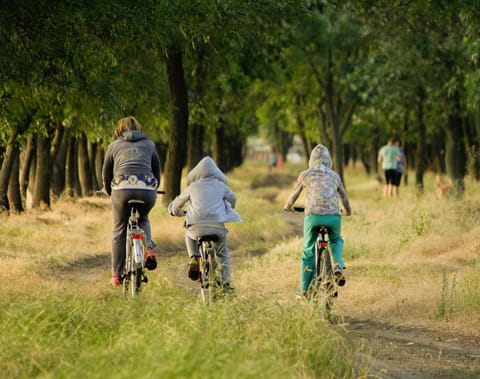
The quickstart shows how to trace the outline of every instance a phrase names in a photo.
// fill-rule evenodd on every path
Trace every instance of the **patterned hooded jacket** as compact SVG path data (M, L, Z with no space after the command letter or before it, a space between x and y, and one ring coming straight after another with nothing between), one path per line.
M306 188L305 203L305 214L330 215L341 215L341 210L339 204L339 196L346 211L350 213L350 206L347 195L340 177L336 172L332 170L332 161L328 149L319 143L312 151L309 161L309 168L300 173L295 187L286 205L287 209L291 208L304 188Z
M207 156L202 159L187 175L187 187L168 206L169 213L176 216L184 216L183 207L188 203L186 215L186 226L200 224L221 224L229 222L238 222L243 220L239 214L233 209L236 204L236 195L227 187L227 180L224 174L217 166L212 158Z

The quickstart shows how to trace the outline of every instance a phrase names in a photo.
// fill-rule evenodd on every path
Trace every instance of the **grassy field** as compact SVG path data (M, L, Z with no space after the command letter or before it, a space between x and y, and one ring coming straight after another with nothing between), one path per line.
M229 225L229 245L232 258L236 296L207 309L201 304L197 285L186 278L187 262L183 239L182 219L169 217L160 199L151 216L153 236L158 245L159 268L149 274L150 281L141 296L135 300L122 298L121 291L110 287L110 211L108 199L90 198L75 201L61 199L54 203L52 211L2 216L0 250L0 378L312 378L349 378L368 377L369 364L359 358L366 348L354 341L347 320L377 320L479 337L480 307L480 185L467 180L467 193L463 200L434 198L433 177L427 176L426 194L418 197L412 184L401 188L399 198L383 199L380 183L351 167L346 172L346 182L353 210L352 217L344 219L345 257L347 264L347 284L342 290L333 310L337 323L333 326L317 318L308 304L296 301L300 250L302 245L302 215L283 213L282 207L302 166L287 165L282 172L268 174L265 163L249 162L228 175L230 185L238 197L238 209L244 219L243 223Z

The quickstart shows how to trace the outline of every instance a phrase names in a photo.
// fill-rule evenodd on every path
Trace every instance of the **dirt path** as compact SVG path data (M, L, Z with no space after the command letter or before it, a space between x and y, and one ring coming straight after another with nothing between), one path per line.
M415 327L405 327L387 323L381 323L369 320L346 319L346 329L353 337L356 342L364 346L360 359L367 363L370 367L370 377L393 378L480 378L480 338L463 336Z

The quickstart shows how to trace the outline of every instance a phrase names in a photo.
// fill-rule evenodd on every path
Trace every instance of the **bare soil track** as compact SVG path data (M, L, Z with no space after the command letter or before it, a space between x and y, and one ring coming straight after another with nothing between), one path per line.
M345 319L347 333L351 333L354 341L363 345L362 354L359 359L368 364L370 368L369 377L374 378L480 378L480 341L478 337L465 336L415 327L409 327L368 320Z

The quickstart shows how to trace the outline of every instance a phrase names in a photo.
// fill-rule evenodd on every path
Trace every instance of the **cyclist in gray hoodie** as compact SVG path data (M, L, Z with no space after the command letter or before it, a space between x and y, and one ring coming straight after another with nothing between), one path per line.
M187 250L190 260L188 276L195 281L199 279L199 266L198 259L199 255L197 238L206 235L215 235L219 237L218 246L221 268L222 281L226 287L230 287L231 279L231 269L230 258L227 246L227 230L224 224L228 222L242 222L240 215L233 209L236 205L236 196L227 185L227 179L211 157L206 156L187 174L187 186L182 193L175 198L168 206L169 213L173 216L186 216L185 224L186 232L185 238ZM185 214L184 205L188 205Z
M151 231L148 215L156 202L157 194L156 190L160 182L161 167L159 158L154 143L142 131L142 126L132 115L119 120L114 135L116 139L108 146L105 156L102 173L103 191L111 196L113 220L112 243L112 285L116 286L122 284L122 275L125 263L126 233L130 210L128 201L132 199L143 200L145 204L138 206L140 217L139 223L141 228L145 231L147 239L147 247L145 264L148 269L152 270L156 268L156 258L152 248Z

